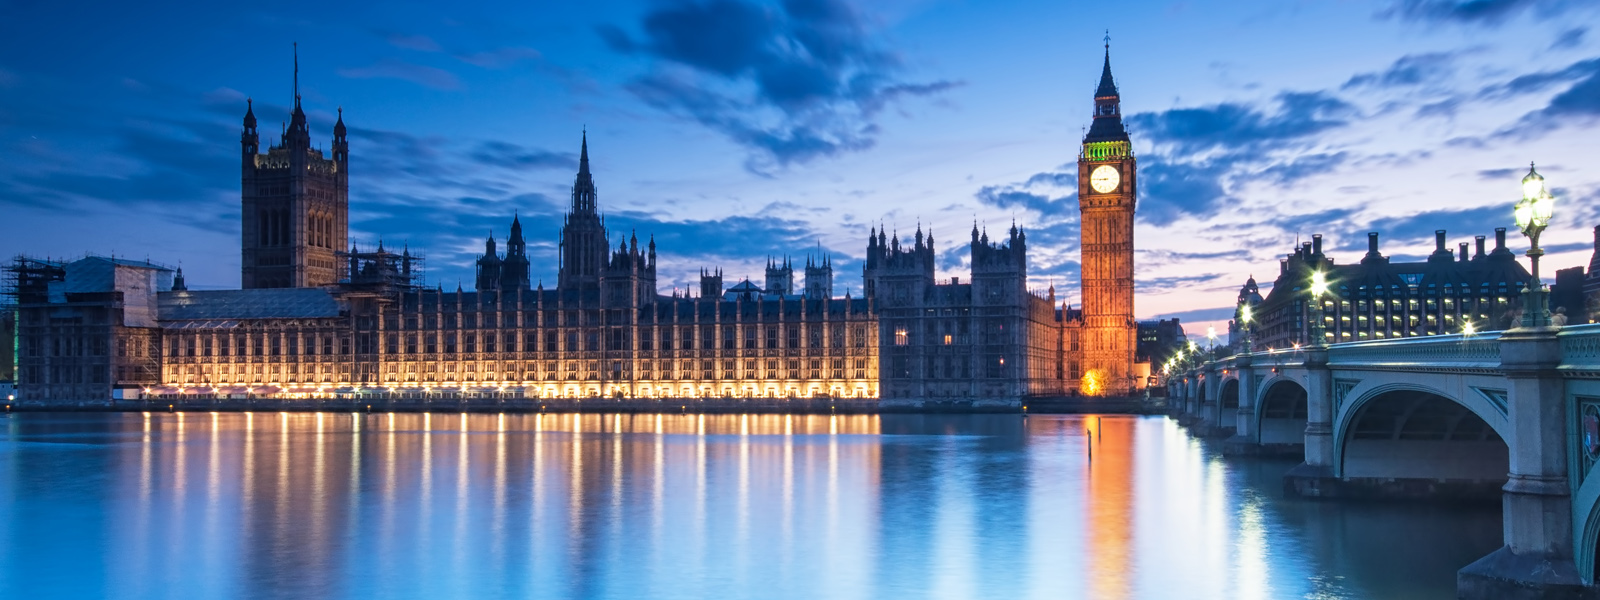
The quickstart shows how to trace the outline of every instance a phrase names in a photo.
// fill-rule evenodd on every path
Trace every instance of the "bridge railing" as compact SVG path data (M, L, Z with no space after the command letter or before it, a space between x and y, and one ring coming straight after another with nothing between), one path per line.
M1258 367L1287 367L1303 365L1307 354L1301 349L1288 348L1257 352L1250 354L1252 364ZM1237 359L1237 355L1227 359L1230 363Z
M1426 368L1499 368L1501 360L1499 340L1500 332L1487 332L1473 335L1457 334L1333 344L1329 349L1329 361L1332 366L1348 366Z
M1328 346L1330 366L1337 367L1398 368L1417 370L1444 369L1498 369L1501 363L1499 330L1470 335L1456 334L1341 343ZM1561 369L1565 370L1600 371L1600 324L1564 326L1558 334L1562 355ZM1252 354L1251 359L1256 368L1269 367L1296 367L1304 364L1305 349L1283 349ZM1215 363L1224 367L1232 366L1238 359L1237 355L1218 359Z
M1561 348L1563 369L1592 370L1600 370L1600 323L1564 327L1558 335Z

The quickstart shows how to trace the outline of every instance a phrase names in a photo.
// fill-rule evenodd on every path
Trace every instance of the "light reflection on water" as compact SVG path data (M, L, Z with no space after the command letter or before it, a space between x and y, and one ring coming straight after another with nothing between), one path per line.
M1280 478L1291 462L1224 459L1163 418L987 415L741 415L175 414L19 414L0 419L0 597L145 598L247 597L268 598L819 598L1452 598L1454 570L1500 546L1499 509L1309 502L1282 498Z

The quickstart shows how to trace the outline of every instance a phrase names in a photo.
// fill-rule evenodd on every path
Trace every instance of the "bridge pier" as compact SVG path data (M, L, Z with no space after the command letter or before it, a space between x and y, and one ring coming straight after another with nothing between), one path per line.
M1222 422L1222 402L1220 397L1221 387L1221 366L1215 362L1207 362L1203 368L1201 384L1203 391L1199 420L1192 431L1197 437L1208 438L1225 437L1231 433L1225 428Z
M1225 441L1223 450L1225 454L1257 454L1261 452L1260 440L1255 427L1256 420L1254 372L1250 354L1243 354L1236 358L1234 363L1238 378L1238 407L1235 415L1234 434Z
M1191 427L1198 418L1199 411L1198 376L1192 372L1186 375L1182 381L1183 399L1181 404L1182 409L1177 417L1178 422L1181 426Z
M1304 368L1306 372L1307 412L1307 426L1305 432L1304 462L1290 470L1285 476L1284 484L1286 492L1309 497L1332 497L1341 495L1340 482L1333 469L1334 457L1332 375L1328 362L1328 348L1322 344L1305 348Z
M1563 361L1555 327L1511 329L1500 336L1501 369L1508 383L1507 414L1511 429L1508 481L1503 489L1504 547L1458 571L1458 596L1463 599L1600 598L1600 589L1585 586L1574 562L1573 508L1568 478L1566 383L1557 368Z

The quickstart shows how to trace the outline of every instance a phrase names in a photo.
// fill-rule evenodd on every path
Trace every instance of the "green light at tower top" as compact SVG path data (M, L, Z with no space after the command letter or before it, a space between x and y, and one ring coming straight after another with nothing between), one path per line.
M1118 158L1132 156L1131 142L1125 141L1106 141L1102 142L1092 142L1084 144L1082 148L1081 158L1092 160Z

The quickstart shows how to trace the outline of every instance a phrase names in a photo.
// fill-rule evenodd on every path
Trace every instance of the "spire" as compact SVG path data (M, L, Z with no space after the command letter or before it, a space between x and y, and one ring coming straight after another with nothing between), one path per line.
M345 137L347 130L342 118L342 105L338 109L338 115L334 129L335 138L341 138Z
M310 140L307 124L307 118L301 106L298 84L298 63L297 42L294 46L294 106L289 123L284 134L284 146L299 148L309 148Z
M1109 58L1109 31L1105 38L1105 55L1102 74L1100 82L1095 94L1096 98L1118 96L1118 92L1111 69Z
M583 133L580 157L580 167L575 179L573 190L572 209L573 214L594 214L596 210L596 191L590 169L587 148L586 128Z
M253 98L247 98L247 112L243 120L244 127L248 130L254 130L257 125L257 120L253 112Z
M586 126L582 133L582 140L580 156L580 168L579 172L580 176L586 175L590 175L589 165L589 161L587 149L587 145Z
M1094 96L1094 108L1093 121L1084 138L1084 143L1099 142L1128 142L1129 138L1121 118L1120 97L1111 69L1109 55L1109 34L1107 32L1103 68L1100 82Z

